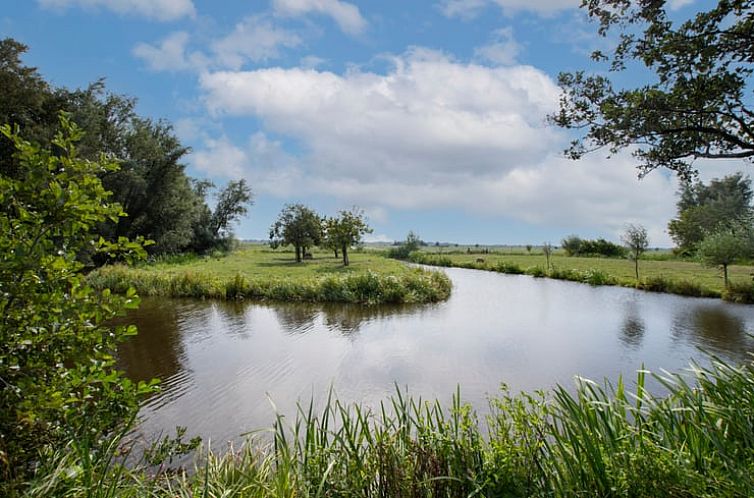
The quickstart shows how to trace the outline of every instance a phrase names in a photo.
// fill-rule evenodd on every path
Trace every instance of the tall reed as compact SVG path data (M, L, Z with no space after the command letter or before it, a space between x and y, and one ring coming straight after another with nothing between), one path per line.
M130 496L179 497L220 496L311 497L626 496L750 496L754 485L754 362L735 367L711 355L708 368L693 363L690 374L652 374L639 369L634 389L629 391L621 378L614 384L580 380L573 391L559 386L553 392L511 395L506 389L490 400L490 412L482 421L457 391L450 406L407 396L402 390L376 407L341 403L331 394L319 411L312 403L301 407L292 421L279 414L267 439L257 435L238 449L220 453L198 451L194 470L155 475L144 468L118 470L115 464L102 465L100 478L86 477L104 492L98 495L81 484L81 474L67 472L77 467L76 454L58 453L40 469L40 475L30 488L30 496ZM664 395L652 395L646 388L650 376L666 390Z

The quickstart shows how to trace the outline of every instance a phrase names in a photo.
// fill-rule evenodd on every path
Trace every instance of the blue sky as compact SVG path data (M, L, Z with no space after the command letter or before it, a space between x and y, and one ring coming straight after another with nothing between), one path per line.
M665 226L674 213L676 180L660 171L638 180L633 159L626 152L608 159L598 152L576 163L561 156L570 136L545 124L545 115L557 108L557 72L580 69L601 70L587 56L594 48L610 48L577 8L579 0L437 0L417 1L271 0L225 2L201 0L6 0L0 19L0 35L12 37L30 46L25 60L55 84L78 88L104 76L110 91L138 97L140 114L170 120L182 141L193 149L185 161L190 175L212 179L218 186L236 177L249 179L257 202L235 232L242 238L263 238L284 202L305 202L326 215L356 205L366 210L377 240L401 239L411 229L427 240L485 244L557 242L570 233L616 239L627 222L647 225L653 245L670 245ZM668 3L675 16L687 17L700 7L700 0L675 0ZM703 178L734 172L740 165L718 163L706 169ZM621 81L637 80L639 76L621 75Z

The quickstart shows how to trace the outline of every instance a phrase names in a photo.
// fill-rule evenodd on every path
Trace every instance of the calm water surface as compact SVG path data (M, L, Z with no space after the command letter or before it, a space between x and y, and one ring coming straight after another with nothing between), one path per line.
M373 404L394 392L396 383L415 395L448 400L459 384L463 398L483 410L488 394L495 394L503 381L514 391L553 387L557 383L572 385L576 374L594 379L625 377L634 378L642 363L651 370L681 371L692 358L703 359L698 346L732 360L743 360L754 347L754 306L733 305L716 300L686 298L611 287L595 287L567 282L460 269L446 269L454 284L452 297L445 303L427 306L370 308L361 306L239 303L185 300L146 299L130 319L139 326L139 335L120 349L120 364L133 379L162 378L163 391L144 404L142 430L148 437L181 425L211 441L237 440L245 432L271 426L276 409L285 414L294 415L297 401L323 401L331 385L341 400Z

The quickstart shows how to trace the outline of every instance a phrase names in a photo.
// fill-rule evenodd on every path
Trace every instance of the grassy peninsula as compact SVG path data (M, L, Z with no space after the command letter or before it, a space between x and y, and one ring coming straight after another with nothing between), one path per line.
M258 299L279 301L334 302L370 304L393 303L424 303L442 301L449 297L452 283L443 273L412 268L398 261L387 259L374 252L353 253L349 267L344 265L331 252L315 251L312 258L297 263L291 250L278 249L274 250L258 244L244 244L241 248L227 255L199 257L195 256L168 259L136 266L114 265L101 268L88 275L88 281L96 289L108 289L122 294L132 287L142 296L188 297L230 299Z

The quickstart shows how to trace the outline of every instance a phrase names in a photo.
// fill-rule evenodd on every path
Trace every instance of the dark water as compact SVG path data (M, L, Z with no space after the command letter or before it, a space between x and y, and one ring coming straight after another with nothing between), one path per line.
M157 299L144 300L141 309L132 316L141 333L121 348L120 363L132 378L142 380L157 377L163 379L163 392L151 398L142 409L144 434L171 432L176 425L189 426L189 432L217 442L238 439L242 433L270 426L276 412L294 415L297 401L322 401L332 385L340 399L374 404L395 391L395 383L415 395L448 400L459 384L463 399L484 410L487 395L496 393L503 381L514 391L553 387L557 383L572 385L575 375L596 379L624 377L631 380L642 364L653 371L685 369L692 358L703 360L699 347L733 361L745 360L747 351L754 350L754 307L609 287L594 287L566 282L459 269L447 269L455 287L449 302L429 306L372 308L356 306L235 303Z

